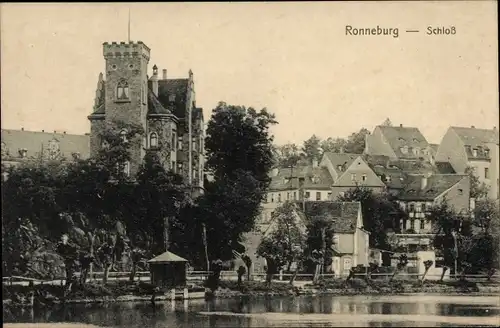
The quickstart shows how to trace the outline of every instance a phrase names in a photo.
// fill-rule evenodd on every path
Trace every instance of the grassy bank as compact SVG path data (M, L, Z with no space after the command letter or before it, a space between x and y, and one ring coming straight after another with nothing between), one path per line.
M391 282L380 280L366 281L362 279L354 279L348 282L340 279L327 279L320 281L316 284L307 284L302 287L295 287L286 283L273 282L269 287L265 282L255 281L244 281L240 287L236 281L221 281L217 290L213 293L209 292L207 296L220 298L240 296L285 296L330 294L335 295L383 295L412 293L463 294L500 294L500 284L496 282L489 282L480 283L464 281L446 281L442 282L430 281L425 282L397 280ZM64 303L82 303L132 301L150 301L155 287L149 283L143 282L114 281L104 285L100 283L88 283L84 285L74 285L69 292L65 292L64 287L53 285L39 285L31 286L3 285L3 304L10 306L31 306L31 295L33 295L33 306L41 307ZM156 293L156 301L169 300L170 296L161 291ZM190 292L195 291L204 291L201 280L189 288Z
M423 283L416 281L408 281L396 280L392 282L376 280L368 281L357 279L347 282L340 279L329 279L320 281L316 284L308 284L301 288L293 287L286 283L274 283L268 286L262 282L244 282L240 288L235 281L225 281L221 282L219 289L213 293L213 297L229 297L246 295L253 296L269 295L274 296L278 295L282 296L291 295L318 295L322 294L345 295L368 295L373 294L377 295L415 293L463 294L479 293L482 294L498 294L500 291L500 284L496 283L480 283L464 281L446 281L442 282L434 281L427 281Z
M7 285L3 285L3 304L14 306L31 306L31 298L33 295L33 306L50 306L54 304L69 303L82 303L105 302L128 301L133 301L137 300L150 301L156 286L146 282L113 281L105 284L93 282L84 284L76 284L67 292L63 286L53 285L37 285L33 286ZM156 292L156 300L171 298L164 295L163 291ZM204 287L190 286L190 290L204 291Z

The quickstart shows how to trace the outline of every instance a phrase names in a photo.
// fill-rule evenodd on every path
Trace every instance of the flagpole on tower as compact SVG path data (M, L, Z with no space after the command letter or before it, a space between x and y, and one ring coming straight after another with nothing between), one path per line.
M130 14L130 8L129 6L128 19L128 42L130 42L130 27L131 23Z

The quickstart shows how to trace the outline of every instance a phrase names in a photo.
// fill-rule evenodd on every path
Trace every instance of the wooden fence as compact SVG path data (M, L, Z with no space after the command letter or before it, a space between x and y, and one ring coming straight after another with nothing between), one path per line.
M50 280L42 280L18 276L3 277L3 283L11 285L29 285L31 283L35 285L42 284L59 284L63 285L65 282L65 277L61 277ZM205 281L210 275L211 271L192 271L187 273L187 279L193 281ZM108 277L108 281L121 280L129 280L130 272L109 272ZM408 280L414 280L421 279L423 275L416 273L402 273L397 273L394 279L399 280L403 279ZM465 276L465 280L476 282L484 282L488 280L487 274L470 274ZM150 272L146 271L138 271L135 276L135 281L150 281ZM237 280L237 273L233 271L221 271L221 280ZM313 274L297 274L295 279L296 283L305 282L311 282L313 278ZM372 273L370 278L380 280L389 280L393 273ZM274 274L273 280L287 282L293 274L287 273ZM97 281L102 279L104 272L94 272L88 275L87 281ZM345 279L348 275L323 274L319 274L320 279L331 279L336 278L341 279ZM266 277L266 273L256 273L251 275L251 279L257 281L264 281ZM441 274L426 274L426 280L435 280L440 279ZM497 274L490 277L490 281L500 282L500 275ZM360 277L364 278L367 275L363 273L356 273L354 277ZM449 279L460 279L462 275L451 275ZM243 279L246 280L246 274Z

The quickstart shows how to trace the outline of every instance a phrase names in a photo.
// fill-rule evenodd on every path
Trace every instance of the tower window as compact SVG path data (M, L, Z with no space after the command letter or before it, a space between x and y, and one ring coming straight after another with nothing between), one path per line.
M184 137L180 136L178 138L178 150L182 150L183 148L183 138Z
M175 102L176 97L175 94L171 94L170 96L169 94L169 102Z
M177 141L176 143L177 139L177 135L175 131L173 131L172 136L171 147L172 147L171 151L176 151Z
M128 161L124 163L123 168L123 172L126 176L130 176L130 164Z
M152 132L150 135L150 147L157 147L158 145L158 136L156 132Z
M121 130L120 133L120 137L123 142L127 142L127 132L124 128L124 130Z
M118 82L117 87L117 98L120 100L129 99L129 85L127 81L123 80L122 80Z

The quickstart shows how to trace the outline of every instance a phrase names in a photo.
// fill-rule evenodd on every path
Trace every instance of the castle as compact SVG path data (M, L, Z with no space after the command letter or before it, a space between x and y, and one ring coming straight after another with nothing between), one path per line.
M196 107L193 73L189 71L187 79L167 79L167 70L163 69L161 79L156 64L152 69L152 77L148 77L148 66L151 50L142 41L137 42L104 42L103 47L103 54L105 61L105 77L100 73L97 87L93 113L87 117L91 122L90 141L90 155L93 156L104 145L100 133L107 122L119 121L142 126L145 133L141 144L131 145L131 161L123 166L127 174L134 175L138 170L146 153L152 151L156 152L165 168L183 176L187 184L191 186L194 192L203 193L204 141L204 121L202 108Z

